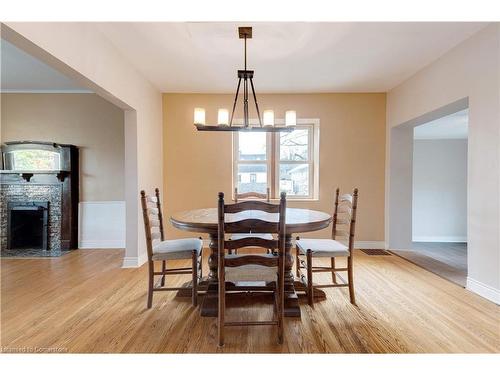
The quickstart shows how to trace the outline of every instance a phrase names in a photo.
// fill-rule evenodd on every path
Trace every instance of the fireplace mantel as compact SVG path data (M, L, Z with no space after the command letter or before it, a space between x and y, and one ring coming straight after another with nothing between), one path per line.
M10 175L19 176L23 178L26 182L30 182L31 178L35 175L52 175L56 177L60 182L64 182L65 178L70 175L70 171L64 170L49 170L45 171L39 170L0 170L0 175Z

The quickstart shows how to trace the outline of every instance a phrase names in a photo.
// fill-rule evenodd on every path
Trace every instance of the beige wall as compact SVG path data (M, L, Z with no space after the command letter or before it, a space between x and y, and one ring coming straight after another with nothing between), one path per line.
M463 98L469 98L468 175L468 287L488 298L500 301L500 113L500 23L493 23L488 26L444 55L436 61L388 93L387 100L387 146L387 159L391 156L391 129ZM388 168L388 180L392 177ZM387 191L387 196L392 195L391 191Z
M97 24L84 22L11 22L1 25L2 37L58 70L72 79L125 110L125 190L126 212L126 249L123 267L138 267L147 260L144 229L138 198L140 189L152 189L156 186L163 188L162 161L162 122L161 93L130 64L107 38L100 31Z
M124 119L123 110L94 94L3 94L1 97L2 110L1 114L2 130L1 136L2 142L29 140L73 144L79 147L80 161L80 201L124 201Z
M320 118L320 182L319 201L289 202L289 206L308 208L331 212L334 189L338 185L343 191L357 186L360 190L358 232L357 241L384 241L384 190L385 126L386 95L381 93L369 94L265 94L258 97L260 109L273 108L277 118L282 117L286 109L296 109L298 118ZM231 108L234 95L214 94L163 94L164 127L164 182L166 217L174 212L196 208L215 207L217 194L220 190L230 195L232 191L232 133L196 132L193 123L193 109L198 106L205 107L208 125L216 123L217 108ZM176 230L169 225L166 236L175 237L187 236L191 234ZM328 230L309 234L309 236L328 236Z

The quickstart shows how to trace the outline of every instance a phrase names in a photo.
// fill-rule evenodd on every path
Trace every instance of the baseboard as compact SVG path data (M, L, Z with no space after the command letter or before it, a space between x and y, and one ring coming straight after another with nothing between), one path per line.
M441 242L458 243L462 243L467 242L467 237L465 236L416 236L412 238L413 243L414 242Z
M125 241L121 240L100 240L96 241L88 240L81 240L79 243L79 248L82 249L108 249L106 248L113 249L119 248L121 249L125 248Z
M88 201L79 203L79 248L125 248L125 201Z
M355 241L354 246L357 249L386 249L386 245L384 241Z
M124 257L122 265L122 268L137 268L143 265L147 260L147 254L143 254L137 257Z
M384 241L355 241L355 246L353 246L357 249L386 249L386 245ZM209 246L210 240L204 239L203 241L203 245L206 249ZM295 245L295 239L292 240L293 245Z
M476 280L469 277L467 277L466 288L467 289L493 302L498 305L500 304L500 290L494 288Z

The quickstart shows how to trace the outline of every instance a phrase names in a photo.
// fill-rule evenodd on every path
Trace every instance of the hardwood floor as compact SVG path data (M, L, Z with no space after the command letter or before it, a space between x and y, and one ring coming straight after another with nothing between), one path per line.
M316 303L314 310L307 306L305 298L301 300L302 319L285 318L285 342L281 346L276 343L276 334L271 327L233 327L226 329L226 346L217 350L215 318L201 318L198 309L192 307L190 298L180 298L169 292L155 294L152 309L146 310L147 268L120 269L123 254L122 250L78 250L59 258L45 259L1 259L1 344L3 352L19 348L46 348L39 351L53 350L67 352L129 352L196 353L219 352L258 353L397 353L500 352L500 307L397 256L369 256L357 251L354 266L357 307L350 305L346 288L325 289L329 299ZM228 299L228 314L245 314L244 318L263 318L271 314L270 300L265 297L248 296L240 303ZM171 276L174 281L184 280L183 276ZM318 283L328 275L317 274Z
M429 271L434 273L463 287L466 287L467 269L467 243L441 243L419 242L412 242L412 250L394 250L392 252L420 266Z

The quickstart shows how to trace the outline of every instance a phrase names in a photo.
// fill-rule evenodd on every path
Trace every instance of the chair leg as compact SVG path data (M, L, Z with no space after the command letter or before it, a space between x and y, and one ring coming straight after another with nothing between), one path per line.
M353 265L352 258L353 257L349 256L347 261L348 265L348 280L349 288L350 302L355 305L356 304L355 299L354 291L353 276Z
M192 253L192 305L197 307L198 287L197 289L198 279L198 254L196 250L193 250Z
M280 257L278 266L279 266L278 278L276 286L277 311L278 331L278 344L283 344L284 330L284 270L284 258Z
M203 271L202 267L203 261L203 249L200 253L199 260L199 280L201 280L203 276Z
M166 260L163 260L162 263L162 272L163 274L161 278L161 286L164 286L165 285L165 281L166 275L165 277L166 264Z
M153 292L154 282L154 263L151 259L148 263L148 269L149 273L148 282L148 292L147 307L148 309L152 307Z
M332 278L332 282L335 284L337 284L337 280L335 272L335 259L333 256L331 259L331 263L332 273L331 271Z
M225 280L224 273L225 271L223 265L221 268L221 262L219 259L218 276L218 320L217 324L218 332L218 344L221 348L224 344L224 327L225 321L224 323L225 311Z
M299 250L297 246L296 247L296 255L295 259L296 275L298 277L300 277L300 265Z
M308 302L311 307L315 306L314 305L313 284L312 260L312 252L309 248L309 250L307 250L306 258L307 257L306 261L307 265L307 290Z

